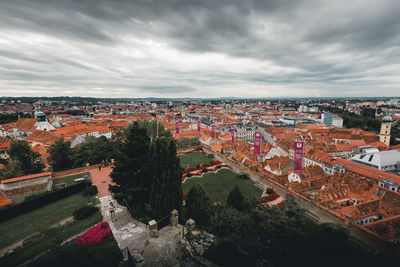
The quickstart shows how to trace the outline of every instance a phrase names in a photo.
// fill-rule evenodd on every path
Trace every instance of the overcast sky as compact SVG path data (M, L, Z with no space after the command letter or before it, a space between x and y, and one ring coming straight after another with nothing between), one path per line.
M0 96L83 96L106 97L238 97L321 96L400 96L400 0L340 0L336 1L268 0L199 0L195 1L143 0L126 1L108 0L80 0L74 1L62 0L0 0Z

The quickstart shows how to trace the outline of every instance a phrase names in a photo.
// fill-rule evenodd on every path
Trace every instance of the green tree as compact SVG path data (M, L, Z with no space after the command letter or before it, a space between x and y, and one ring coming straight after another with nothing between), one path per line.
M246 207L245 199L244 198L238 186L237 186L228 194L227 201L227 206L230 206L238 210L243 211Z
M119 144L120 148L120 152L116 155L113 170L111 174L112 180L118 185L110 186L110 190L114 193L115 198L123 205L123 198L133 207L143 210L145 202L147 204L149 199L148 197L149 191L148 182L145 183L144 169L146 164L149 148L150 140L146 129L136 121L125 131L126 136L122 138Z
M194 184L190 190L189 190L185 208L185 217L194 219L199 225L208 225L211 214L211 202L204 189L200 184Z
M176 209L180 212L182 211L182 199L181 180L182 175L178 158L176 152L176 146L175 142L172 138L163 136L152 141L148 155L146 177L147 183L150 183L150 190L149 194L150 200L150 205L152 210L152 214L157 217L165 216L171 212L171 210Z
M71 147L71 142L69 141L64 142L64 138L61 138L49 147L48 152L50 156L51 165L54 171L56 171L71 168L74 164L73 160L72 159L73 155L73 151Z
M41 172L44 166L40 159L40 154L36 152L33 152L31 148L27 142L18 140L19 141L12 141L9 152L12 160L20 162L21 169L24 174L30 174L37 173Z
M73 154L74 164L77 167L83 166L87 163L92 165L101 163L103 161L109 161L115 157L117 153L118 146L116 144L114 139L108 139L104 136L101 136L97 138L92 137L88 137L80 146L74 148Z
M138 122L140 126L145 128L149 137L152 139L154 139L156 138L157 126L157 121L155 120L140 120L142 121L138 121ZM172 135L170 131L165 129L165 126L161 123L159 123L159 137L165 136L166 137L172 137Z
M4 168L0 170L0 179L6 179L16 177L23 176L24 174L21 168L21 164L19 161L11 160Z

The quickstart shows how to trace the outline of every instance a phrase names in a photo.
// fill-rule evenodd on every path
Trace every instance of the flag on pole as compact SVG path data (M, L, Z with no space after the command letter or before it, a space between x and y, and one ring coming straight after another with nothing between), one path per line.
M177 118L176 123L176 134L179 135L180 134L180 130L179 121Z
M302 171L303 159L304 147L304 143L302 142L295 142L294 153L294 172L297 173L301 173Z
M235 142L235 139L234 126L232 126L234 125L230 126L230 130L232 141L233 146Z
M201 128L200 119L201 118L198 118L197 125L197 133L200 135Z
M256 156L260 155L261 147L261 133L259 132L255 132L254 145L254 153Z
M215 130L216 132L215 126L215 122L212 122L211 127L212 128L211 131L211 138L214 139L215 139L215 133L216 135Z

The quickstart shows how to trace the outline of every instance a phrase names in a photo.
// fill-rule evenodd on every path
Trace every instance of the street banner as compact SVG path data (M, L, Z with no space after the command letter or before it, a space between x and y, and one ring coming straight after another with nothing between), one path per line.
M303 159L304 143L302 142L295 142L294 153L294 172L297 173L302 173Z
M260 155L261 147L261 133L259 132L255 132L254 145L254 152L256 156Z
M159 122L157 119L157 124L156 137L157 139L159 136Z
M235 140L234 126L230 126L230 131L232 139L232 143L234 146Z
M177 118L176 123L176 134L179 135L180 134L179 130L180 131L179 121Z
M197 125L197 133L200 134L201 128L200 118L198 118Z
M215 122L212 122L211 127L212 128L211 131L211 138L214 139L215 139L216 135Z

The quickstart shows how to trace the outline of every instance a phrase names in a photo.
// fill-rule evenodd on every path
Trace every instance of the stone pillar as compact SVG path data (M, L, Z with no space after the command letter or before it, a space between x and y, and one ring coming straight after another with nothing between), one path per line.
M154 238L158 237L158 235L157 222L154 220L152 220L148 223L150 236Z
M195 228L195 221L192 219L188 219L190 220L187 220L186 224L188 231L193 231Z
M175 208L171 213L170 222L171 226L176 226L178 223L178 212Z

